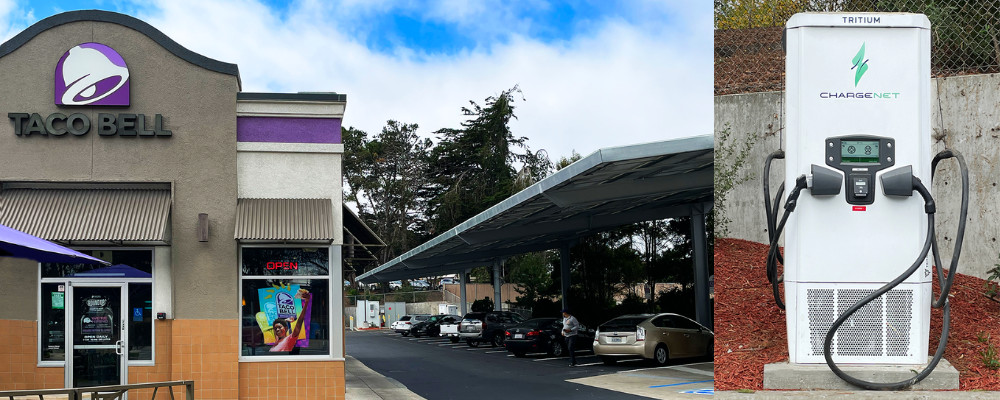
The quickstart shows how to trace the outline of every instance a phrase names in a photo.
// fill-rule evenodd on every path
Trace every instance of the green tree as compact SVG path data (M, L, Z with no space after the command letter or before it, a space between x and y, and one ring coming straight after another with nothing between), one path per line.
M345 200L356 202L360 215L388 245L379 255L379 262L384 263L416 245L426 230L425 212L422 208L424 203L420 197L428 183L426 175L428 152L432 145L430 139L421 139L417 134L418 125L389 120L380 133L369 140L366 133L352 127L344 130L342 136L345 144L344 173L348 188L345 192Z
M714 4L715 10L715 29L739 29L783 26L789 17L798 12L802 11L810 2L805 0L715 0Z
M552 279L553 265L552 267L553 255L551 251L541 251L515 256L508 260L506 264L510 273L510 282L517 284L516 290L519 294L516 300L518 305L522 307L533 308L541 297L549 297L554 294L554 283Z
M461 110L469 119L461 123L461 129L446 128L436 131L440 140L431 152L429 168L431 183L427 190L428 208L433 232L443 232L510 196L517 190L515 164L523 165L526 169L525 175L535 180L548 174L547 165L548 159L544 152L533 153L528 149L525 137L515 137L509 127L510 120L515 117L514 93L521 94L520 89L516 86L494 97L488 97L483 107L473 101Z

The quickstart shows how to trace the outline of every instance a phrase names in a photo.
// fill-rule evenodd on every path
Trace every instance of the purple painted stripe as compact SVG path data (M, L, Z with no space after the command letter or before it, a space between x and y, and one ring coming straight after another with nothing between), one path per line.
M237 117L237 142L266 142L289 143L341 143L341 118L294 118L272 117Z

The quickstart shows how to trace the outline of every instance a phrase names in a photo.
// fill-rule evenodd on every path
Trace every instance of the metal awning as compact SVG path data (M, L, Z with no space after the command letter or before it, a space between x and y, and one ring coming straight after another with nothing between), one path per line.
M602 149L555 173L429 241L358 277L361 282L388 281L458 272L472 267L489 265L496 260L527 252L557 248L562 244L582 236L636 222L686 216L709 209L713 200L714 166L713 136L699 136L682 139Z
M243 241L319 241L328 242L334 240L334 225L332 203L330 199L262 199L242 198L237 200L235 239Z
M171 196L169 189L129 189L43 188L10 188L6 185L0 195L0 224L48 240L62 242L128 242L167 243L169 239L169 223Z

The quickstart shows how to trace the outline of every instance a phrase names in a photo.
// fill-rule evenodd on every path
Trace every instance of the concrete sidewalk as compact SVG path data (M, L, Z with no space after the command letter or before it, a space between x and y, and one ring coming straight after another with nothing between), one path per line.
M354 357L346 356L345 367L346 391L346 400L405 399L415 400L424 398L412 392L399 382L391 378L382 375L366 366Z

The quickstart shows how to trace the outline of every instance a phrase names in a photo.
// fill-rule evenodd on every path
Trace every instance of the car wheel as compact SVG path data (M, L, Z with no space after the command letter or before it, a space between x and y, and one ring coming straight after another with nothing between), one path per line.
M419 332L413 332L413 337L415 338L419 338L420 336Z
M522 358L526 356L526 353L524 352L513 352L514 356L518 358Z
M404 336L405 337L409 335L409 332L405 331L401 333L403 337Z
M560 341L551 341L548 352L551 355L555 357L561 357L565 355L566 351L565 344Z
M467 341L468 346L473 347L477 347L479 346L479 342L478 341L468 340Z
M669 360L669 352L667 348L664 344L659 344L654 351L654 356L653 361L659 366L663 366L667 364Z
M617 359L612 357L607 357L603 356L602 355L601 360L605 365L614 365L617 363Z
M491 347L503 347L504 345L504 336L499 334L495 334L491 342Z
M456 337L451 337L450 339L451 343L458 343L460 339Z

